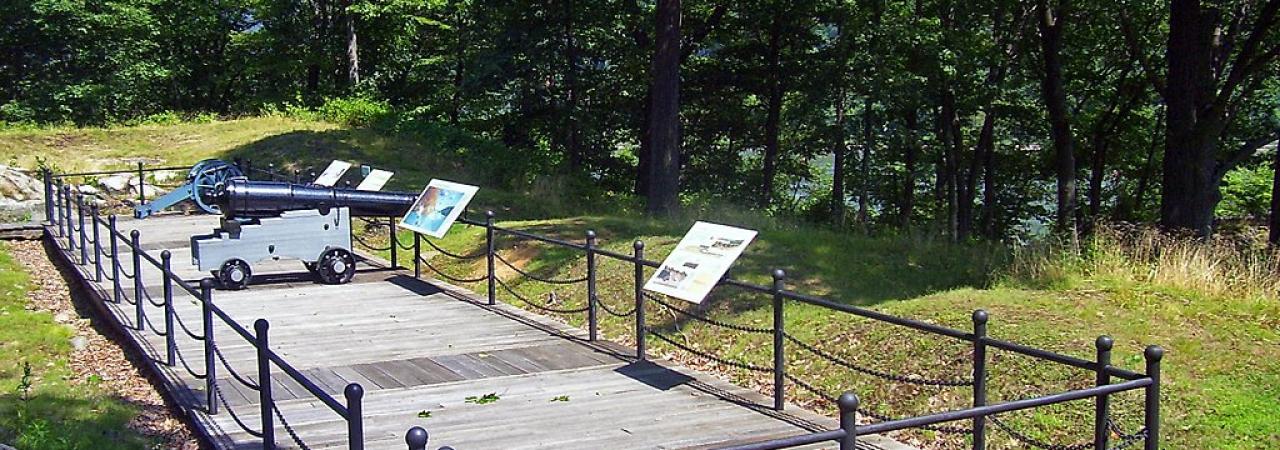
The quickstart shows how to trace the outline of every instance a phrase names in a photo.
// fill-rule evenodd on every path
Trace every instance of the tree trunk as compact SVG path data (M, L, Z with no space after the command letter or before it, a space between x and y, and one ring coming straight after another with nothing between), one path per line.
M858 158L859 172L857 179L858 203L857 222L864 232L867 231L867 223L869 219L869 194L868 179L870 175L870 163L876 143L874 107L871 96L864 97L863 124L863 140L862 151Z
M1059 230L1067 233L1074 238L1076 234L1076 168L1073 137L1066 104L1066 95L1064 90L1061 55L1064 25L1064 18L1061 10L1056 12L1046 3L1050 0L1041 0L1038 5L1040 37L1044 68L1044 76L1042 80L1042 93L1048 112L1055 154L1054 160L1057 177L1057 225Z
M991 151L994 145L994 136L995 114L989 105L984 113L983 122L973 156L970 160L960 191L958 213L958 240L966 240L972 235L975 216L974 212L978 181L981 175L987 153Z
M652 153L652 139L650 114L652 109L653 89L651 84L646 90L641 109L640 124L640 140L636 155L637 159L637 169L634 184L634 193L641 197L647 197L649 193Z
M902 202L899 209L899 222L901 227L906 228L910 227L915 205L915 198L916 180L915 173L920 151L920 141L918 135L918 109L910 108L905 114L905 127L907 134L907 140L904 161L904 176L902 188Z
M960 141L958 134L959 128L954 94L951 90L949 82L944 81L944 88L942 94L942 107L940 117L941 136L940 143L943 155L942 192L945 201L946 221L946 234L953 239L958 239L958 191L958 152Z
M462 8L456 7L454 29L456 35L454 45L454 70L452 82L453 88L449 121L451 125L456 126L460 123L465 75L465 59L464 28L462 13Z
M772 24L770 28L767 61L768 66L767 103L767 114L765 126L765 150L763 164L763 184L760 198L760 205L763 209L771 206L779 152L780 116L783 97L782 83L780 70L781 48L781 17L782 11L775 11Z
M354 87L360 83L359 67L358 39L354 14L350 10L351 2L348 0L344 2L344 16L346 27L346 46L347 80L350 86Z
M1256 77L1268 69L1280 54L1280 48L1267 38L1277 25L1277 16L1280 12L1280 0L1269 0L1259 7L1252 1L1249 8L1222 11L1216 2L1203 9L1200 0L1173 0L1170 4L1169 34L1167 47L1168 63L1165 96L1167 129L1160 215L1163 226L1191 230L1202 236L1212 232L1215 207L1221 198L1219 183L1227 171L1257 148L1249 143L1219 160L1220 139L1235 108L1257 88ZM1254 15L1250 21L1239 15ZM1249 30L1247 35L1239 32Z
M844 180L845 176L845 160L847 152L846 131L846 101L844 88L842 83L837 89L836 112L836 126L833 150L833 175L831 197L831 211L834 224L841 229L845 226L846 213Z
M1280 144L1274 151L1272 163L1273 173L1273 184L1271 194L1269 222L1268 220L1269 230L1268 241L1270 247L1275 248L1280 245ZM1276 135L1280 139L1280 132Z
M998 225L998 215L1000 211L995 160L994 129L997 118L993 110L988 112L991 124L984 123L979 149L983 147L982 142L986 142L986 149L982 152L982 159L984 183L983 190L983 206L981 220L982 233L989 239L996 240L1001 239L1002 231Z
M658 0L656 11L656 35L655 50L652 67L652 101L650 109L650 126L652 157L648 190L647 212L656 215L670 214L678 208L680 166L679 105L680 77L680 29L681 7L680 0Z
M1160 211L1161 224L1167 227L1188 229L1205 236L1211 232L1214 206L1218 196L1217 186L1211 182L1215 164L1214 154L1220 128L1212 123L1214 117L1201 115L1206 112L1214 89L1211 58L1214 34L1212 23L1201 10L1199 0L1172 0L1169 26L1166 101L1166 147L1163 166L1162 199Z
M579 143L578 128L576 120L577 104L577 51L573 21L574 13L574 7L573 0L564 0L565 14L564 23L566 70L565 76L566 92L566 110L565 119L566 147L570 168L575 170L581 168L585 161Z

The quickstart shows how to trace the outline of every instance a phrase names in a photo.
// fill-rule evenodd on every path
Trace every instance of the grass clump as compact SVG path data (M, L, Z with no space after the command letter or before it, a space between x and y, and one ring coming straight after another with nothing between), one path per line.
M137 415L137 408L118 398L105 394L94 379L77 379L67 365L72 351L69 341L72 334L69 328L55 323L50 314L28 310L26 296L29 286L27 274L12 258L5 247L0 246L0 442L9 443L20 450L123 449L149 448L154 442L127 428L127 424Z

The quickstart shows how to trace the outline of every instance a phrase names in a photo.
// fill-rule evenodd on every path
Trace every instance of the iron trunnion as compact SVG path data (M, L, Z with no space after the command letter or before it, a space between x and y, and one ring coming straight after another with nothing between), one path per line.
M416 195L405 193L365 191L270 181L253 181L235 177L217 185L209 196L222 214L220 227L211 234L191 236L192 262L202 271L210 271L225 289L242 289L248 285L252 276L251 264L267 260L298 259L320 281L329 285L349 282L354 274L356 261L352 252L351 217L402 216L416 200Z

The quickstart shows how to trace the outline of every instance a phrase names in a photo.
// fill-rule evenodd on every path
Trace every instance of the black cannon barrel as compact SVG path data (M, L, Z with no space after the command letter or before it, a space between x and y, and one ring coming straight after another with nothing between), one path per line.
M213 198L225 217L265 217L276 216L285 211L342 207L348 207L352 216L400 216L406 213L416 200L417 194L394 192L369 191L269 181L253 181L242 179L231 179L213 193Z

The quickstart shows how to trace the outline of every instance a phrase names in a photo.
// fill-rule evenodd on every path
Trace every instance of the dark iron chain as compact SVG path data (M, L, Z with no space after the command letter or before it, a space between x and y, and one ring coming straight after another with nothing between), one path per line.
M422 241L427 243L432 249L441 254L451 258L463 260L470 260L482 258L486 256L487 252L482 252L470 255L462 255L450 252L442 248L428 239L422 239Z
M515 291L499 278L495 277L498 285L500 286L511 295L522 302L532 307L543 311L564 314L573 314L585 312L589 309L589 307L585 307L574 309L561 309L553 308L538 304L521 295Z
M522 276L537 281L551 284L564 285L570 285L587 281L587 277L585 276L579 278L565 279L558 279L544 278L534 275L519 268L505 259L501 254L495 252L494 257L506 266Z
M276 404L272 403L272 408L275 415L291 438L300 449L305 450L311 450L300 437L284 417Z
M951 387L971 386L975 383L970 379L956 379L950 380L919 378L915 378L863 367L857 365L837 357L800 340L789 334L784 333L784 337L804 349L830 362L864 374L898 382L928 386Z
M436 274L446 280L453 281L453 283L480 283L490 276L485 276L475 277L475 279L463 279L463 277L454 276L447 274L438 267L432 266L430 261L426 261L425 258L417 258L417 261L419 261Z
M783 374L786 379L806 390L831 402L835 402L838 397L816 387L790 374ZM939 425L925 425L917 428L943 433L950 434L967 435L972 434L972 430L968 428ZM881 421L890 421L899 419L890 416L881 414L860 407L855 410L860 414Z
M261 388L259 384L254 383L243 377L235 371L226 359L220 349L215 346L214 349L214 353L233 378L249 389L256 391L260 391Z
M771 334L775 331L771 328L751 327L723 322L693 313L674 306L669 303L663 301L657 297L649 294L644 294L646 298L666 308L686 317L705 323L720 327L749 333L762 334Z
M995 416L987 416L988 419L1000 429L1011 436L1016 440L1028 446L1045 450L1083 450L1093 448L1093 442L1084 442L1071 445L1058 444L1050 443L1038 440L1024 433L1018 431L1007 425Z
M730 360L713 355L709 353L697 350L680 343L652 329L646 327L646 333L654 336L684 351L708 360L721 364L745 370L760 372L772 372L771 368Z
M238 416L226 400L216 382L213 389L216 397L223 406L225 411L227 411L237 425L245 432L255 437L263 438L263 432L254 430L248 427Z

